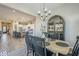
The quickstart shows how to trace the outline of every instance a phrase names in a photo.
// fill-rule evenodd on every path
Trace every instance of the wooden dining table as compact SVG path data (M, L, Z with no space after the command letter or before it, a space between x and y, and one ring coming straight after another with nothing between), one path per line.
M55 53L56 55L57 57L59 53L65 55L67 55L69 52L71 48L69 45L69 43L65 41L59 40L55 40L53 41L48 41L49 45L46 46L46 48L50 51Z

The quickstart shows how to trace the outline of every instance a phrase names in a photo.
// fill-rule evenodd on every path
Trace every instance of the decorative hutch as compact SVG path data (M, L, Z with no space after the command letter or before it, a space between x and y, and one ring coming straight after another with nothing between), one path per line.
M64 23L65 25L64 20L61 16L57 15L54 15L56 16L51 17L48 22L48 38L49 36L53 39L65 40L64 39Z

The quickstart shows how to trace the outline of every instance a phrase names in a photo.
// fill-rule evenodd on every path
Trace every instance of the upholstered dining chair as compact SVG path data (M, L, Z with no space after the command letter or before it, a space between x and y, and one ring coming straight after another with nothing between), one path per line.
M44 32L46 38L50 38L51 40L55 40L59 38L59 34L57 33L48 33Z
M34 54L32 55L41 56L46 56L46 52L45 45L45 39L43 38L37 37L33 36L35 37L32 37L32 45Z
M25 39L27 50L26 52L28 57L29 53L31 53L32 51L32 36L27 34L26 32Z

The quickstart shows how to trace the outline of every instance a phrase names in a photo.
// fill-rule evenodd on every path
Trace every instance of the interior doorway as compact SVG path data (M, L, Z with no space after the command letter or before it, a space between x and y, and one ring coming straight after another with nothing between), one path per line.
M12 35L12 30L13 26L12 25L12 21L10 21L6 20L8 21L3 21L2 24L2 32L8 34L8 35Z
M7 26L6 25L2 25L2 31L3 33L7 33Z

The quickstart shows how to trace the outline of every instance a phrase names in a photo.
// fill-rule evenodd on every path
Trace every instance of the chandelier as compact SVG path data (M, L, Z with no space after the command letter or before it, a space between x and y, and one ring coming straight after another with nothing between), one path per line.
M45 7L45 3L43 3L43 11L38 11L38 16L39 16L41 20L45 21L51 14L51 10L49 10Z
M44 32L47 32L46 26L45 22L46 24L45 19L46 21L51 14L51 10L48 10L45 5L45 3L43 3L42 8L40 7L42 10L38 11L38 16L39 16L41 20L41 24L40 22L41 26L41 28L40 29L42 33L41 37L42 36L45 37Z

